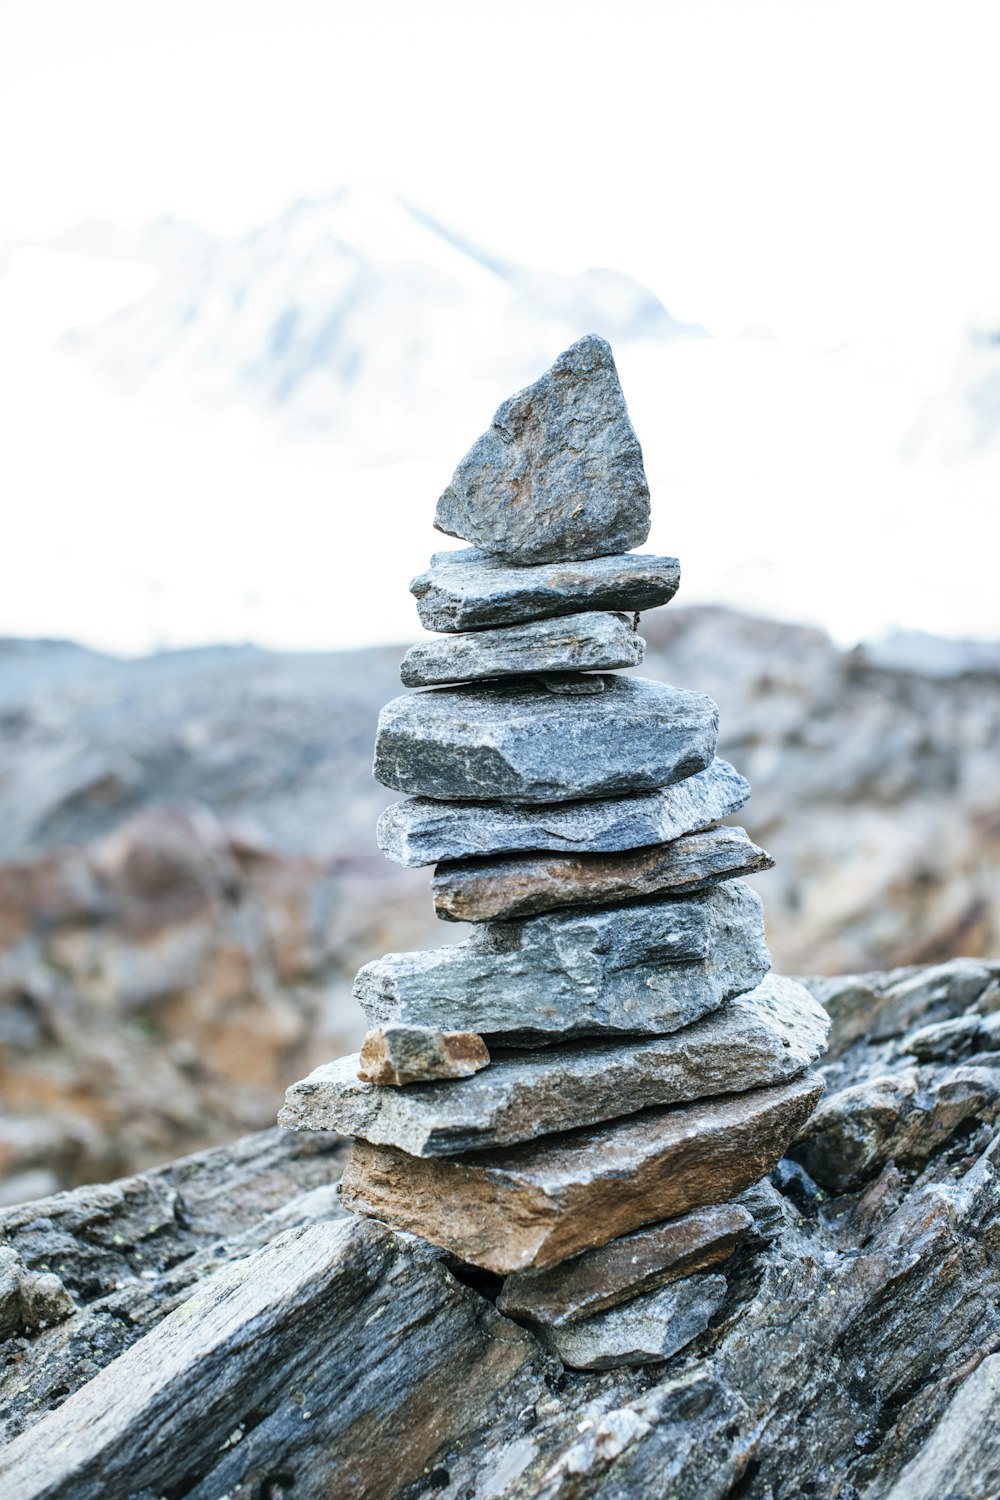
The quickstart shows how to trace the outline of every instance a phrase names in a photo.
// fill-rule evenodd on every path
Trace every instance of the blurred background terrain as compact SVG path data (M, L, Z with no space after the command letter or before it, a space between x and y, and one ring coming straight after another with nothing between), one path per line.
M586 331L611 339L652 486L652 549L681 557L682 601L642 619L646 674L711 693L722 708L721 750L754 785L742 822L778 861L759 881L776 968L806 974L883 968L1000 951L1000 607L995 579L1000 479L1000 229L990 191L998 102L978 6L956 7L944 28L910 6L794 4L619 5L613 30L600 4L509 5L502 29L447 1L363 11L304 0L153 4L11 0L0 20L0 129L14 142L0 192L0 483L6 529L0 588L0 1202L119 1174L271 1123L286 1083L359 1040L353 972L382 951L459 940L464 930L434 921L426 872L396 870L378 855L372 827L389 797L369 775L375 721L418 624L407 584L433 550L455 545L430 529L435 498L496 405Z

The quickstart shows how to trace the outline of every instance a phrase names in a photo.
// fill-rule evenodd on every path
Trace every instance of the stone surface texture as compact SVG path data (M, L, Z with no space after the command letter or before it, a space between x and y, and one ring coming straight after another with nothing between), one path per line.
M711 699L644 679L595 674L569 680L570 693L533 679L425 690L394 699L379 714L373 774L382 784L407 793L439 799L548 803L653 790L706 769L715 756L719 712Z
M549 1327L559 1327L625 1302L633 1297L727 1259L755 1223L750 1209L737 1202L702 1208L672 1220L639 1229L547 1270L518 1271L506 1277L497 1306L504 1314Z
M459 1088L443 1084L403 1090L380 1088L359 1079L357 1057L346 1057L324 1065L288 1089L280 1123L295 1129L337 1130L379 1144L393 1145L414 1156L435 1156L502 1146L629 1115L643 1109L754 1089L789 1079L814 1064L824 1048L828 1026L824 1012L801 985L772 974L760 986L669 1036L610 1045L562 1046L495 1056L491 1067Z
M742 882L731 881L691 897L601 909L552 913L517 922L480 924L465 942L437 949L388 955L364 966L356 977L355 994L373 1027L391 1022L473 1031L488 1037L584 1036L607 1033L664 1034L694 1021L730 997L755 987L770 969L760 898Z
M530 567L512 567L474 548L433 554L430 567L410 583L421 623L426 630L449 633L506 625L595 610L637 612L667 604L679 588L680 574L678 559L648 554L629 553L573 563L548 563Z
M727 1282L722 1275L697 1275L641 1295L627 1303L565 1325L543 1325L538 1330L540 1338L570 1370L597 1370L627 1366L643 1366L664 1362L704 1332L710 1320L726 1300Z
M432 882L435 911L444 920L474 922L525 917L568 906L600 905L661 894L683 895L723 880L758 873L774 866L771 857L751 841L741 827L717 827L664 844L614 854L566 855L554 852L439 863Z
M325 1280L314 1320L297 1322L309 1385L282 1380L292 1336L274 1303L265 1305L248 1338L224 1359L197 1361L198 1378L173 1381L177 1423L164 1443L151 1443L145 1407L101 1447L108 1500L126 1500L140 1436L148 1493L257 1494L293 1479L295 1500L323 1500L340 1490L323 1451L371 1458L365 1500L615 1500L671 1495L676 1500L797 1500L802 1495L873 1500L994 1500L1000 1487L999 1356L991 1350L1000 1332L1000 1176L996 1125L972 1116L958 1131L930 1131L905 1167L872 1163L849 1192L818 1190L807 1175L781 1175L767 1236L749 1230L724 1266L728 1295L706 1331L659 1368L580 1372L561 1380L554 1356L540 1352L510 1372L491 1361L530 1337L454 1276L430 1277L418 1241L399 1239L386 1263L386 1295L373 1303L370 1252L340 1260L341 1283ZM110 1403L131 1399L132 1367L121 1362L174 1309L203 1296L233 1265L286 1231L339 1213L333 1188L345 1143L332 1137L272 1131L150 1173L0 1211L0 1237L34 1274L53 1267L74 1300L70 1316L11 1335L0 1344L0 1443L27 1432L18 1449L4 1453L1 1490L22 1497L39 1461L61 1457L64 1468L48 1472L46 1494L70 1500L89 1445L85 1430L66 1448L68 1402L105 1368L123 1375ZM996 1014L991 966L971 961L812 982L836 1015L827 1099L856 1112L855 1085L914 1065L905 1045L919 1030L968 1016L974 1022L960 1058L974 1057L979 1021ZM366 1416L344 1393L330 1341L355 1341L350 1360L366 1392L379 1387ZM930 1058L922 1066L930 1086L957 1062ZM439 1361L444 1343L460 1377L454 1388ZM321 1296L329 1297L340 1326L327 1328ZM823 1176L842 1175L833 1154L823 1159ZM258 1426L230 1442L248 1412ZM384 1441L387 1400L397 1442ZM443 1327L419 1319L442 1307ZM282 1398L294 1391L309 1395L304 1406Z
M471 542L487 552L517 565L588 558L627 551L646 542L650 523L650 506L640 447L629 419L610 345L600 337L588 334L562 353L543 377L500 404L488 429L464 458L438 502L434 525L445 533Z
M444 1031L414 1026L390 1025L367 1033L357 1060L357 1078L371 1085L401 1087L415 1082L470 1077L489 1064L491 1055L481 1037L471 1032Z
M594 611L516 625L441 636L411 646L401 665L400 676L405 686L414 688L522 675L564 671L611 670L639 665L643 661L645 642L636 629L637 615L603 611Z
M381 851L396 864L414 867L467 857L544 849L572 853L617 851L666 842L704 828L744 807L750 793L749 783L727 762L717 759L704 771L651 793L566 804L526 807L511 803L490 805L454 805L425 798L409 798L387 808L378 821L377 836Z
M355 1140L340 1188L345 1206L427 1238L468 1262L499 1274L556 1264L647 1223L725 1200L744 1190L772 1168L806 1120L822 1091L822 1083L813 1073L784 1084L680 1108L648 1111L627 1119L487 1155L442 1159L412 1157L394 1148Z

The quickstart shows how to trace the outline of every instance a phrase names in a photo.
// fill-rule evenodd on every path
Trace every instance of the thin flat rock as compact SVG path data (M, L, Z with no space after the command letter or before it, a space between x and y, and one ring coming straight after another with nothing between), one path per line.
M678 559L650 554L625 553L581 562L547 563L529 567L514 567L473 547L434 554L429 569L410 582L421 623L426 630L450 633L512 624L597 610L637 612L665 604L675 595L681 578Z
M722 826L696 833L669 843L609 854L569 855L554 852L440 863L435 870L432 886L436 914L443 920L473 922L524 917L569 906L603 905L659 894L687 894L723 880L744 876L772 868L774 860L750 840L743 828Z
M555 1329L602 1311L727 1259L754 1225L753 1215L744 1205L735 1202L700 1208L673 1220L647 1226L546 1270L525 1270L506 1277L497 1306L503 1314Z
M361 968L353 990L372 1027L392 1022L473 1031L488 1038L525 1040L607 1034L665 1034L689 1024L730 998L758 985L770 969L760 898L743 882L733 881L691 897L603 909L548 914L515 922L481 924L465 942L438 949L387 955Z
M593 611L530 623L442 636L415 644L406 654L399 673L405 686L415 688L558 671L610 670L638 666L644 658L645 642L636 632L636 615L616 612Z
M704 770L715 756L719 711L711 698L647 679L585 674L565 682L529 679L424 690L394 699L379 714L373 772L379 782L398 791L439 799L548 803L656 789Z
M512 803L454 805L427 798L409 798L387 808L378 821L377 840L384 855L399 866L415 867L468 857L541 850L575 853L616 851L669 842L710 825L742 808L750 796L749 783L727 762L717 758L704 771L656 791L617 798L527 807Z
M491 1067L457 1088L444 1082L406 1089L382 1088L360 1081L356 1056L325 1064L289 1089L278 1123L292 1129L331 1130L400 1148L413 1156L434 1156L504 1146L628 1115L648 1107L682 1103L779 1083L805 1071L823 1052L829 1025L826 1014L803 986L771 974L757 988L730 1001L700 1021L664 1037L609 1045L561 1046L494 1057Z
M491 1055L481 1037L471 1032L442 1031L434 1028L399 1025L389 1025L368 1032L356 1061L356 1082L400 1088L416 1082L470 1077L489 1064Z
M484 550L517 565L586 558L630 550L646 541L650 524L650 501L640 447L629 418L610 346L603 338L588 334L561 354L546 375L500 404L488 429L465 456L438 502L434 524L441 532L473 542Z
M568 1369L593 1370L651 1365L664 1362L704 1332L710 1320L724 1303L728 1289L725 1277L720 1275L697 1275L642 1295L622 1306L617 1306L566 1326L540 1327L537 1331L542 1342L556 1354Z
M474 1264L499 1274L552 1265L654 1221L675 1217L699 1207L728 1200L767 1173L782 1155L819 1100L824 1085L819 1075L809 1074L784 1084L681 1108L654 1110L592 1129L496 1152L444 1159L411 1157L397 1148L355 1141L340 1187L344 1206L412 1232Z

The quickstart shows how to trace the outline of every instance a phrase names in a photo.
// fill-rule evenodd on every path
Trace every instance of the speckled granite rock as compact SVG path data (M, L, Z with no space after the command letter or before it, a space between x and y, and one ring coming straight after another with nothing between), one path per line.
M436 914L445 920L475 922L528 916L564 907L600 905L660 894L685 895L722 880L759 872L773 866L773 860L738 827L717 827L667 843L611 854L567 855L555 852L440 863L435 870L432 885Z
M701 1017L728 998L757 986L770 968L760 898L744 883L735 880L692 897L582 912L551 913L517 922L481 924L465 942L440 949L388 955L361 968L354 991L372 1027L392 1021L473 1031L494 1038L561 1038L608 1033L667 1034Z
M490 1055L482 1038L475 1033L391 1024L367 1033L357 1060L356 1079L368 1084L399 1088L415 1082L470 1077L490 1063Z
M525 806L512 803L456 805L427 798L409 798L387 808L378 821L377 838L382 852L395 863L412 867L475 856L543 849L571 853L615 851L668 842L708 826L742 808L751 794L749 784L728 762L717 759L702 772L650 793L561 804Z
M681 576L677 559L647 554L623 554L574 563L548 563L530 567L512 567L474 548L433 554L429 569L415 578L410 586L422 625L429 631L456 632L505 625L594 610L639 612L667 603L676 594Z
M589 334L572 345L537 382L501 403L488 430L465 456L438 502L434 524L442 532L468 540L493 555L519 565L584 558L628 551L646 541L650 523L649 495L640 448L628 416L610 345L603 339Z
M590 671L632 667L642 662L645 642L636 632L637 615L617 612L592 611L523 624L441 636L415 644L406 654L399 673L404 684L412 688L558 671Z
M719 710L709 698L646 680L594 674L550 686L532 679L435 689L404 695L390 702L379 715L374 762L375 779L396 790L437 799L548 803L653 790L706 769L715 755Z

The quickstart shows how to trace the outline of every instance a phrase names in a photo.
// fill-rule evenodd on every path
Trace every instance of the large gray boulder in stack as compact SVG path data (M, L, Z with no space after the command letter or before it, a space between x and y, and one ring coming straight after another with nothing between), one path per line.
M471 447L438 502L434 525L444 533L468 540L489 553L518 565L588 558L627 551L645 542L650 527L650 504L641 451L629 418L610 346L604 339L590 334L568 348L540 380L506 400L496 412L489 430Z
M643 554L608 556L577 563L551 563L528 567L511 566L475 548L433 554L430 568L413 580L409 589L416 599L419 619L426 630L448 633L508 625L595 610L638 612L667 603L677 591L681 575L677 559Z
M379 714L373 774L382 784L404 792L440 799L548 803L656 789L704 770L715 756L719 713L712 699L653 681L597 674L581 674L560 678L431 689L392 700Z
M544 806L509 803L483 804L452 804L423 797L412 797L391 805L379 819L376 834L381 853L398 865L416 867L474 856L541 850L563 851L567 853L612 852L665 843L705 828L743 808L750 795L749 783L727 762L717 758L704 771L653 792Z

